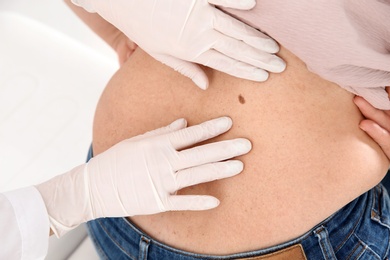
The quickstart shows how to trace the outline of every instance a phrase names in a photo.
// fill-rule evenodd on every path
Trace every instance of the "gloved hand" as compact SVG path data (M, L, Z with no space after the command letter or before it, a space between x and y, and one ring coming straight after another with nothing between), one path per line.
M269 77L266 71L275 72L282 72L285 68L285 62L271 53L277 53L279 48L276 42L262 33L226 14L213 5L217 5L239 9L250 9L256 4L256 0L116 0L72 0L73 3L82 7L88 11L94 11L119 29L139 46L156 59L192 79L194 83L204 90L208 87L208 78L202 69L196 63L204 65L237 77L257 81L264 81Z
M86 164L80 166L67 173L56 177L42 184L36 186L42 196L48 211L53 232L59 237L84 222L103 217L119 217L150 214L173 210L204 210L216 207L219 203L217 198L210 196L184 196L176 195L176 191L188 186L233 176L242 171L243 165L239 160L222 161L246 153L251 149L251 143L246 139L241 138L217 142L185 149L195 144L219 135L229 130L232 124L231 118L223 117L187 128L185 119L178 120L166 127L120 142L105 152L93 158Z

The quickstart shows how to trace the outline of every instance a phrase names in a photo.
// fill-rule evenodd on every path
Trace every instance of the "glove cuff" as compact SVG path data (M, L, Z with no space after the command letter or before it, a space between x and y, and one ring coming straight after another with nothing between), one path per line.
M92 219L91 208L88 202L89 198L86 192L84 177L84 171L87 169L85 164L77 167L68 172L36 186L44 201L48 212L51 229L58 238L75 228L80 224Z

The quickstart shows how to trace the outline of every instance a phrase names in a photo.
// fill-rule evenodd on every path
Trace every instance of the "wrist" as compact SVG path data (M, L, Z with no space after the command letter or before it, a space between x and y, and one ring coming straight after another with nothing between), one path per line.
M51 229L57 237L59 237L78 226L78 225L91 219L91 210L87 198L85 189L83 172L85 168L85 164L79 166L64 174L55 177L47 181L35 186L41 195L45 204L49 216Z
M118 217L129 216L122 202L126 197L120 197L121 191L120 193L119 183L122 183L121 176L116 171L116 165L115 165L118 154L113 154L107 151L105 153L97 155L89 161L85 168L84 180L85 184L86 193L88 197L88 203L89 203L91 219L106 217Z

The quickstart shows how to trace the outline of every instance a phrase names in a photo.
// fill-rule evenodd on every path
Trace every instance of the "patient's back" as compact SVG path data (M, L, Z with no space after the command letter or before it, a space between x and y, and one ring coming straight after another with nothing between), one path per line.
M102 96L97 108L94 125L94 153L98 154L121 140L167 124L180 117L185 117L191 125L220 116L227 115L233 119L233 127L229 132L211 141L229 138L246 137L252 141L253 149L250 153L239 158L245 163L245 170L236 177L183 189L179 194L207 194L216 196L222 202L217 209L199 212L170 212L147 216L131 217L132 221L152 237L177 248L200 253L224 254L262 248L297 237L379 182L387 171L388 161L380 149L358 126L362 116L352 102L353 95L337 86L309 72L301 61L283 48L280 54L289 64L285 73L272 75L266 83L256 83L231 77L219 72L207 70L211 84L207 91L200 90L188 79L156 61L138 49L111 80Z

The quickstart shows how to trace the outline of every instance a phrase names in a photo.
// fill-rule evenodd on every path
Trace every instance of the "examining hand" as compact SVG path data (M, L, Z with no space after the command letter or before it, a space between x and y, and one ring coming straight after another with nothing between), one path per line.
M369 135L380 145L386 155L390 160L390 111L385 111L377 109L361 97L355 97L354 100L355 103L366 118L366 119L361 122L359 126L363 130ZM389 100L390 98L390 87L385 88L389 94Z
M56 177L44 183L36 186L42 196L48 211L53 232L59 236L74 228L84 222L103 217L119 217L150 214L173 210L204 210L216 207L219 203L218 199L205 195L175 195L178 190L193 185L233 176L242 171L243 165L239 160L224 160L247 153L251 148L251 143L246 139L242 138L211 143L191 148L195 144L219 135L229 130L232 124L231 119L227 117L222 117L197 125L186 128L186 123L184 119L178 120L166 127L120 142L105 152L94 157L86 164L80 166L65 174Z
M264 34L217 9L214 5L242 9L250 9L256 4L255 0L244 0L238 1L228 0L113 0L72 0L75 4L83 7L87 10L96 12L127 35L133 41L153 57L190 78L202 89L206 89L208 85L208 78L202 69L196 63L204 65L237 77L258 81L264 81L269 77L266 71L275 72L282 72L285 68L285 63L278 57L271 53L277 53L279 48L276 42Z

